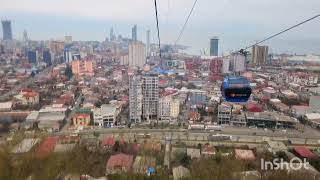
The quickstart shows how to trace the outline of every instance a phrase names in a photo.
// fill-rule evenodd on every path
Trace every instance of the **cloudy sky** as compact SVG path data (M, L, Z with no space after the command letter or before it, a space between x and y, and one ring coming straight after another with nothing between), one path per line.
M131 28L134 24L138 24L138 39L145 41L146 30L150 29L152 33L152 40L156 42L156 31L153 0L0 0L0 19L7 19L12 20L13 31L15 39L21 39L23 30L27 30L30 38L35 40L54 39L62 39L64 35L72 35L75 40L103 40L109 35L109 31L112 26L116 34L131 37ZM209 37L214 36L219 36L221 53L241 48L290 26L320 13L320 0L199 0L179 44L191 46L190 51L198 55L201 50L207 50L209 46ZM304 53L311 53L320 54L320 18L319 18L266 43L273 52ZM173 43L177 37L194 0L158 0L161 40L165 43Z

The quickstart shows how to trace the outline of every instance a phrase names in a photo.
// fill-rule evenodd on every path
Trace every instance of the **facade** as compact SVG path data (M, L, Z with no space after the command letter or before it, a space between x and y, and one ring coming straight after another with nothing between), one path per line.
M178 99L171 98L173 97L171 96L166 96L159 99L159 101L158 116L159 120L177 120L178 116L180 112L180 103Z
M43 60L47 65L51 65L52 63L51 54L49 50L45 50L43 53Z
M130 122L133 123L139 123L141 122L142 112L142 98L143 100L142 91L142 81L140 76L139 76L131 75L133 76L129 76L129 114Z
M218 117L217 115L218 120L218 124L223 125L229 125L231 120L231 118L232 106L227 104L222 104L218 106Z
M143 97L142 110L142 115L144 119L155 118L158 114L159 93L159 86L158 88L159 82L159 78L157 74L144 74L146 75L142 76L142 93Z
M94 125L97 126L108 128L108 127L112 127L115 125L117 118L119 114L119 110L116 106L109 104L104 104L99 108L97 108L93 110L93 117Z
M237 73L245 71L245 56L241 55L243 54L237 53L235 53L231 55L230 64L230 69L232 72L236 72Z
M135 41L133 42L137 41L137 25L134 25L132 29L132 41Z
M28 51L27 55L28 61L28 63L32 64L36 64L37 62L37 51L33 50L29 50L31 51Z
M90 114L75 114L72 118L73 125L76 127L85 127L89 126L91 118L90 119Z
M72 61L72 70L73 74L80 76L86 75L87 76L93 76L94 74L93 68L93 64L92 60L75 60L77 61Z
M246 113L247 122L247 126L253 126L263 128L295 128L297 123L298 123L297 119L287 116L283 115L273 112L264 112L256 113L258 112L253 113L247 112L249 113Z
M260 46L256 45L252 47L252 60L251 64L254 66L258 66L265 65L268 63L268 46Z
M4 40L12 40L13 38L12 39L12 34L11 21L5 20L3 20L2 23L3 39Z
M72 42L72 36L66 36L65 35L64 40L66 44L71 44Z
M218 56L219 41L219 38L218 37L214 37L210 39L210 56Z
M66 48L66 50L65 48L63 53L64 61L65 62L69 63L72 62L72 54L70 50Z
M142 68L143 68L143 66L146 62L146 48L144 44L140 42L134 42L129 45L129 66L136 66Z
M34 106L39 104L39 93L31 90L22 90L19 94L15 96L15 104L19 105L28 106Z
M220 58L216 58L210 61L209 69L211 73L216 74L220 74L222 72L223 60Z

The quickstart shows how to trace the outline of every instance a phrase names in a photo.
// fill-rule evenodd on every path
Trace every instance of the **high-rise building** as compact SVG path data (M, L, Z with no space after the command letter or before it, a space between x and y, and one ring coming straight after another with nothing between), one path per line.
M256 45L252 47L252 58L251 65L255 66L259 66L264 65L268 63L268 46L260 46Z
M245 71L245 56L239 53L234 53L231 55L230 62L230 70L233 72L241 72Z
M65 43L67 44L71 44L73 40L72 41L72 36L65 36Z
M137 42L132 42L129 46L129 66L136 66L142 68L143 66L146 62L146 48L144 44L140 42L136 41Z
M219 43L219 39L218 37L214 37L210 39L210 56L218 56Z
M25 29L23 32L23 42L26 43L27 43L29 39L28 36L27 32Z
M158 88L159 82L159 78L157 74L150 73L142 76L142 93L143 97L142 110L142 115L144 119L149 120L153 119L157 119L158 112L159 94L159 86Z
M133 41L137 41L137 25L134 25L132 29L132 39Z
M94 74L93 68L93 64L92 60L75 60L77 61L72 61L71 66L72 64L72 73L79 76L83 76L84 75L89 76L93 76Z
M52 63L51 52L49 50L45 50L43 53L43 60L49 67Z
M37 62L37 51L33 50L29 50L27 54L28 62L31 64L36 64Z
M67 48L65 48L64 52L63 56L64 54L64 62L70 63L71 61L72 63L72 55L71 51Z
M141 120L142 116L142 98L143 100L142 91L142 83L141 76L134 75L130 75L132 76L129 76L129 118L131 123L139 123L143 120Z
M3 40L12 40L12 34L11 21L7 20L3 20L2 23L3 36Z
M148 57L149 55L150 57L150 30L147 30L146 35L146 47L147 51L146 49L147 53L146 51Z
M111 26L110 33L110 41L115 41L116 40L116 36L115 36L113 28Z

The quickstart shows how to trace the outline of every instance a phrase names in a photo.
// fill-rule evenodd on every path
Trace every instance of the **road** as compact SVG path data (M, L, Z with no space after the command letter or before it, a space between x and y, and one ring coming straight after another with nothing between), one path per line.
M290 140L293 144L320 145L319 131L315 134L309 133L305 133L297 132L293 130L285 132L280 130L274 132L274 133L270 130L266 131L262 129L237 128L233 127L227 127L222 130L224 131L217 132L213 132L201 130L193 131L188 130L184 129L146 129L138 128L130 129L126 128L122 129L113 128L105 129L93 129L83 130L79 132L80 135L91 134L95 132L100 134L102 137L111 135L116 136L122 136L128 139L132 139L143 134L149 134L151 140L165 140L166 137L172 137L172 141L178 141L182 140L191 141L196 141L203 142L208 141L207 137L214 134L218 135L221 134L228 135L232 136L232 141L241 143L263 143L270 140L283 141ZM71 130L61 131L62 132L54 133L57 135L69 135L75 133ZM256 134L252 135L254 131Z
M66 123L63 127L61 131L68 131L68 127L69 128L71 123L71 119L74 114L76 109L79 108L79 107L81 103L82 95L81 92L78 98L77 98L75 102L72 110L68 115L66 118Z

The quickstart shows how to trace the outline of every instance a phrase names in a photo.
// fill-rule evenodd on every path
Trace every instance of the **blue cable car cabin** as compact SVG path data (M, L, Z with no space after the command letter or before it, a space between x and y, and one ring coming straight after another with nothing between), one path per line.
M225 77L221 88L222 94L225 100L225 101L230 102L239 103L243 102L247 102L250 97L251 93L251 91L250 82L244 77L240 76L237 76L233 77Z

